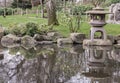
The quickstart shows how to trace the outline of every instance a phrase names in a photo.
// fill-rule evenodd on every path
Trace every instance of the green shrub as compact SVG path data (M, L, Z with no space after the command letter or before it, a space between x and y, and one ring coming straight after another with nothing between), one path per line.
M4 9L2 8L0 8L0 15L3 15L4 13Z
M40 27L38 29L38 33L42 35L47 34L49 32L55 31L53 29L54 25L50 25L50 26L43 24L44 25L40 25Z
M9 27L5 30L5 34L9 34L10 33L18 36L22 36L27 35L34 36L36 34L42 34L42 35L47 33L48 32L53 31L53 25L50 26L46 25L40 25L40 27L37 23L31 22L29 22L25 24L17 24L9 25Z
M120 0L106 0L104 4L106 5L104 6L108 6L107 7L111 5L112 4L120 3Z
M120 0L110 0L111 4L120 3Z
M94 7L87 5L80 5L78 6L74 6L71 10L71 14L75 15L78 14L76 15L81 14L85 14L85 12L92 9Z
M37 24L33 22L29 22L27 23L26 23L25 27L24 31L25 29L25 35L35 36L33 35L37 33L38 33L38 24Z
M71 33L78 32L80 28L81 24L81 15L75 15L74 17L70 17L68 21L68 26ZM74 20L74 18L75 18L75 19Z
M8 33L13 34L18 36L22 36L26 33L22 30L25 28L25 24L18 24L20 25L16 24L12 24L11 26L10 24L8 28L6 28L5 33L6 34L10 34Z
M16 12L14 9L10 8L6 8L5 11L6 11L6 15L11 15ZM4 13L4 8L0 8L0 15L3 15Z
M29 22L25 24L14 24L9 26L9 28L5 30L5 33L8 34L10 33L15 35L20 36L27 35L34 36L34 34L38 33L38 24L31 22Z
M13 9L9 8L7 8L6 11L6 15L12 15L13 11Z

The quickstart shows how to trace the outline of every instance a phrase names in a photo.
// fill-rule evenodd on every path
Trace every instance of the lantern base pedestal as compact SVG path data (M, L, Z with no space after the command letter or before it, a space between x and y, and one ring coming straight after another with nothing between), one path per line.
M83 42L83 45L96 46L107 46L112 45L112 42L111 41L107 39L108 40L98 39L94 39L93 41L89 39L85 39Z

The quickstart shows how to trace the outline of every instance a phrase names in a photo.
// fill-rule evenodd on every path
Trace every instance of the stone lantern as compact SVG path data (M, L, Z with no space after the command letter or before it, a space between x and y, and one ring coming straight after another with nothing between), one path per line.
M108 14L110 13L106 11L105 12L103 8L97 7L92 10L87 12L87 14L91 15L90 16L91 21L90 19L90 25L92 26L90 30L90 39L87 39L83 41L83 44L86 45L112 45L111 41L107 39L107 37L105 29L103 27L107 24L105 20L106 13L107 14ZM96 32L100 32L101 33L101 37L99 39L95 39L94 35L95 35Z

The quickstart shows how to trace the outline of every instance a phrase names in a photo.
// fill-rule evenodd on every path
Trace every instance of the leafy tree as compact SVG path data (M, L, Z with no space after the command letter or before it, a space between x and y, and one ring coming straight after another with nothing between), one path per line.
M40 0L41 10L41 17L44 18L45 17L44 14L44 8L45 0Z
M111 4L114 3L120 3L120 0L110 0Z
M90 2L96 7L100 5L107 0L91 0Z
M120 3L120 0L106 0L105 4L106 6L110 6L111 4Z
M22 8L23 9L32 8L31 0L26 0L28 1L22 0L14 0L12 4L12 8Z

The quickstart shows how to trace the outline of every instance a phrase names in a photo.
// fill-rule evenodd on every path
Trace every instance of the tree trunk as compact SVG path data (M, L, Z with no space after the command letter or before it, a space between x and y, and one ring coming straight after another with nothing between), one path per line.
M44 0L40 0L41 10L41 17L44 18Z
M34 6L33 0L31 0L32 10Z
M3 16L5 19L6 15L6 0L4 0L4 12Z
M36 14L37 18L39 15L39 9L37 7Z
M66 0L64 0L64 13L66 13Z
M17 9L17 15L18 13L18 0L16 1Z
M59 24L58 21L56 17L56 10L55 3L51 0L47 2L46 6L48 18L48 25L58 25Z

